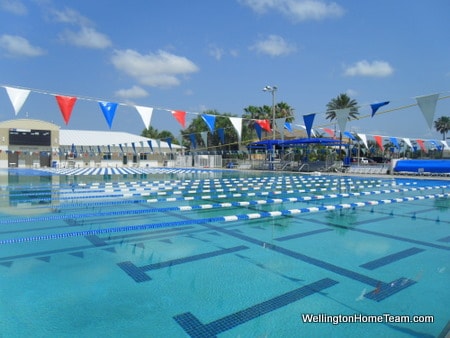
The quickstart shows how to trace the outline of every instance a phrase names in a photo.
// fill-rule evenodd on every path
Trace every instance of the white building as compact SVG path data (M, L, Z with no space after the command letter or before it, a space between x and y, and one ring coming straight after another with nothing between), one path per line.
M183 147L175 144L168 143L169 140L156 140L124 132L79 130L65 130L52 123L31 119L17 119L0 122L0 168L15 167L80 167L157 166L170 165L175 155L183 151Z

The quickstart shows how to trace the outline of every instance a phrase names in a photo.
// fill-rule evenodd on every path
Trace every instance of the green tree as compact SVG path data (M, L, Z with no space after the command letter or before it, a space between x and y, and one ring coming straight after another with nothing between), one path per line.
M216 116L215 123L215 129L212 134L209 128L203 119L201 115L199 115L193 119L187 128L181 131L183 138L183 145L191 148L191 142L190 135L194 134L198 149L199 148L206 148L210 151L225 150L238 150L238 135L231 122L229 117L235 117L234 115L227 113L222 114L215 110L207 110L203 114ZM221 140L217 131L220 127L224 129L224 138L225 144L221 144ZM201 135L202 132L208 132L207 144L205 145Z
M145 129L141 132L141 136L154 139L158 139L165 140L169 137L171 139L173 144L179 144L178 140L176 139L170 131L165 130L161 131L161 132L151 126L148 126L150 127Z
M330 100L327 104L326 119L329 119L331 121L337 119L337 115L336 111L340 109L344 109L348 108L349 110L348 120L357 119L359 114L358 109L358 104L356 100L352 99L345 93L340 93L337 97ZM342 157L341 147L342 139L342 133L345 131L341 130L339 134L340 145L339 146L339 156Z
M354 119L358 119L359 112L358 111L358 104L356 100L352 99L345 93L340 93L337 97L330 100L327 104L326 119L332 121L337 118L336 114L336 110L349 108L350 109L349 113L348 120Z
M446 135L450 130L450 118L447 116L441 116L435 121L434 122L434 126L436 130L437 131L442 134L443 138L443 140L446 140Z
M253 106L249 106L245 108L242 117L246 121L245 125L248 127L249 131L246 140L252 140L254 137L253 131L255 130L254 126L257 120L269 120L273 130L273 115L272 106L265 105L261 107ZM275 118L280 118L285 117L287 122L293 122L295 118L294 113L294 109L284 102L280 102L275 105ZM266 132L266 138L268 133Z

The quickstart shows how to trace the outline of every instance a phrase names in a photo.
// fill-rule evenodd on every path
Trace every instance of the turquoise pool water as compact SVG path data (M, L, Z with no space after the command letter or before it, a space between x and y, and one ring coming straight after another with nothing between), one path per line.
M196 170L155 169L141 172L117 175L57 175L53 172L13 170L0 172L0 337L298 337L303 336L382 337L435 337L442 333L450 320L450 215L450 181L333 176L305 176L290 174ZM316 323L308 323L307 316Z

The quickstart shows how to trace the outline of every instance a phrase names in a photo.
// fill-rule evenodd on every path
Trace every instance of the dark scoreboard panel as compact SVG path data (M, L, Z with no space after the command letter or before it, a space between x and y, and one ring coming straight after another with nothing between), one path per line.
M47 146L51 146L51 132L48 130L41 130L25 129L11 128L9 131L9 145L26 145Z

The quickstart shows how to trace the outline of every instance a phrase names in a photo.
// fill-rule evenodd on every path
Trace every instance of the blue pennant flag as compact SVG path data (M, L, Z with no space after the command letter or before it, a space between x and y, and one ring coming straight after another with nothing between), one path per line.
M117 103L107 102L99 102L99 104L106 120L108 124L110 129L111 129L113 120L115 115L115 111L116 111L118 105Z
M196 149L196 141L195 134L191 134L189 135L193 150L194 149Z
M399 149L400 147L398 141L396 137L390 137L391 142L393 143L395 147Z
M215 124L216 116L214 115L210 115L204 114L201 116L203 120L204 120L208 127L211 133L213 133L215 129Z
M303 117L307 133L309 139L310 137L311 139L311 131L313 123L315 116L315 114L310 114L308 115L303 115Z
M261 140L262 136L262 128L258 123L254 123L254 127L255 129L259 140Z
M347 137L354 141L357 139L349 132L347 131L346 130L343 134Z
M370 105L372 110L372 117L373 117L379 108L383 106L387 105L391 102L388 101L384 101L386 102L376 103Z
M167 139L166 137L166 141L171 151L172 151L172 140L169 136Z
M149 147L151 150L151 152L154 152L152 144L152 140L148 140L147 142L149 146Z
M219 138L221 142L221 144L224 144L225 143L225 139L224 128L221 128L217 129L217 131Z
M289 122L285 122L284 127L291 133L293 132L292 128L292 124Z

